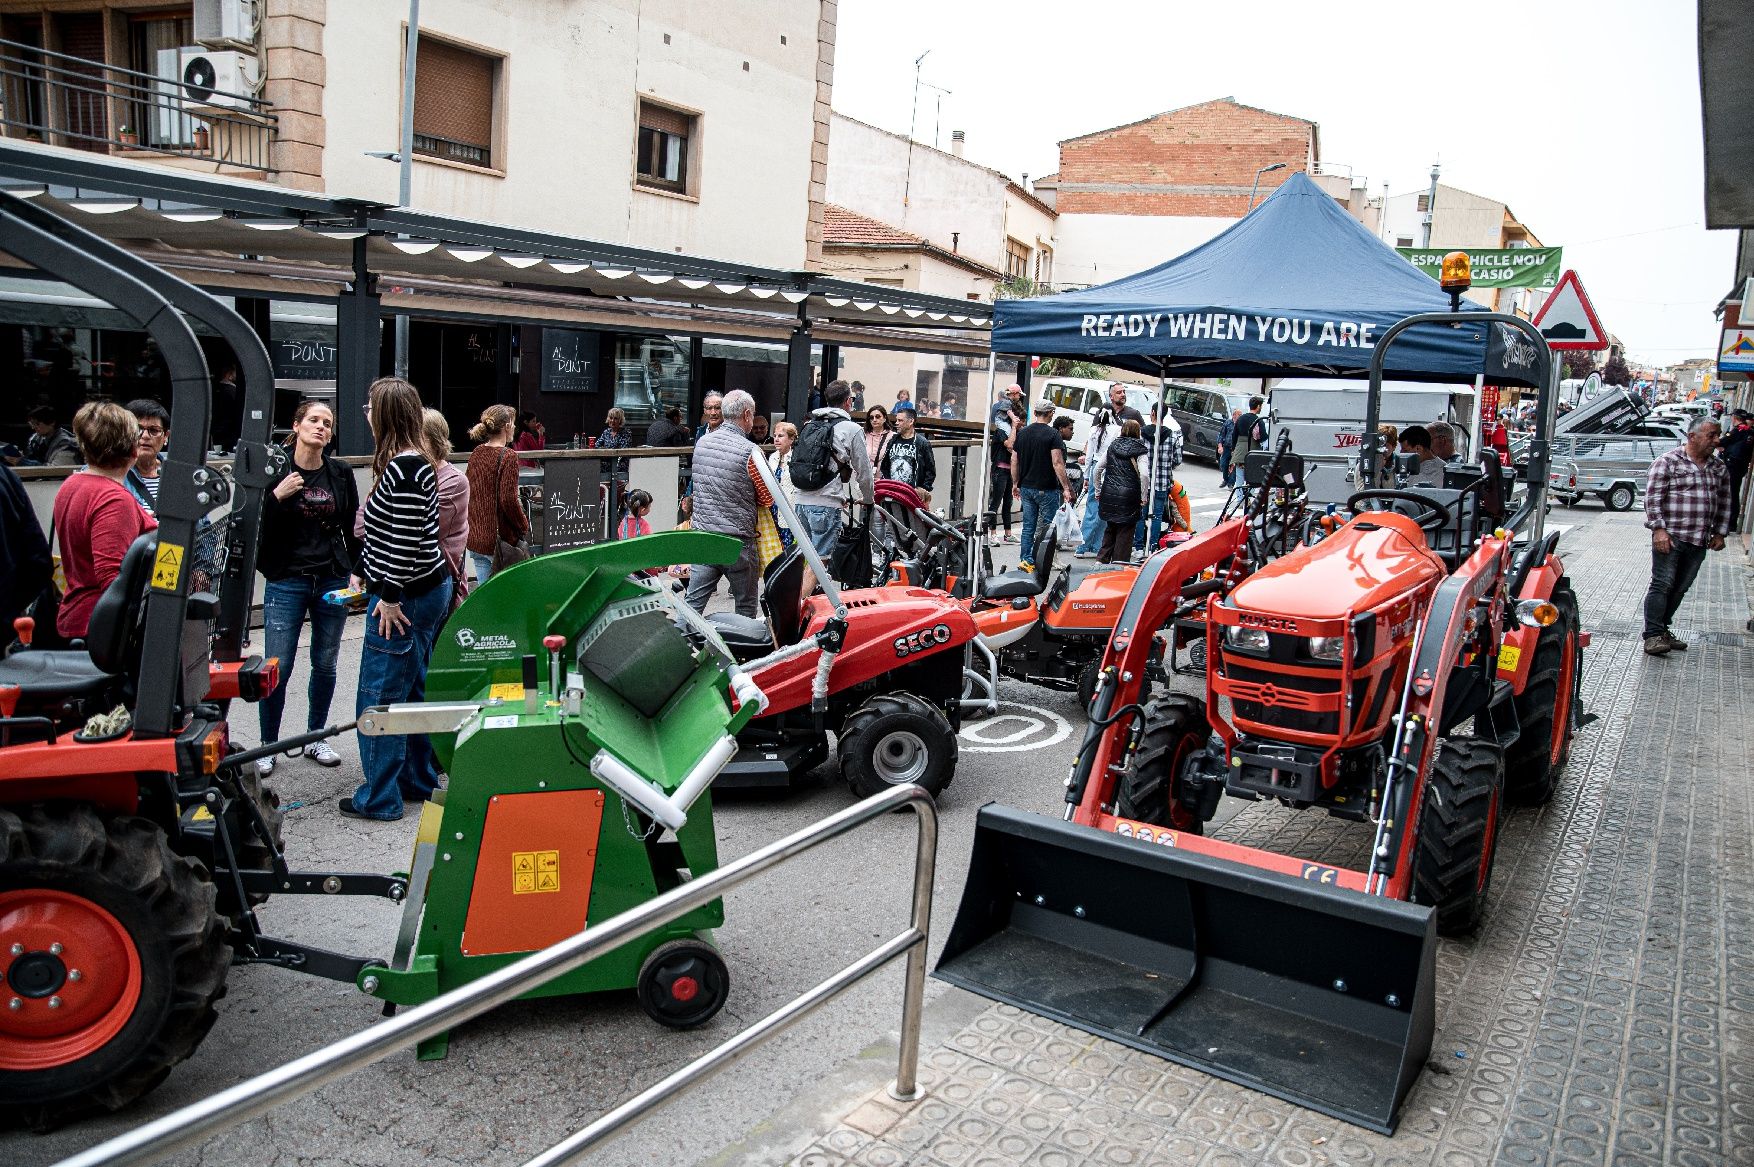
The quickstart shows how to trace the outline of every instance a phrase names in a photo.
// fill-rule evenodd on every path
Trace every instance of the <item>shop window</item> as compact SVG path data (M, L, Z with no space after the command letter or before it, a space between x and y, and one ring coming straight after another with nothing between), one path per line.
M698 117L641 99L639 109L636 172L636 184L677 193L692 194L699 189L695 169L691 164L690 154L698 136Z
M495 168L493 145L497 96L502 59L422 34L418 43L415 104L413 118L413 153L480 168Z

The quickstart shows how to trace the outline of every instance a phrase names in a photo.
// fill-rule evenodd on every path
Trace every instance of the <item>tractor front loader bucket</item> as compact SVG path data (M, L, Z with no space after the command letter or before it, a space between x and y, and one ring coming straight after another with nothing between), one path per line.
M1435 926L1430 909L1325 885L1315 864L1308 879L989 804L979 811L970 871L959 912L934 975L960 987L1382 1133L1392 1133L1398 1107L1428 1057L1433 1031Z

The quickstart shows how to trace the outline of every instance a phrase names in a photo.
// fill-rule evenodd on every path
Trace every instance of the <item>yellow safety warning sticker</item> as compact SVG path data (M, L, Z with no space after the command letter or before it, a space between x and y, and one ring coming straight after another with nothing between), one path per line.
M210 809L204 805L196 808L191 817L192 822L208 821L213 819L214 817Z
M184 548L180 545L160 541L156 552L151 583L153 589L164 591L175 591L178 587L184 555Z
M1520 661L1521 648L1515 645L1507 643L1501 646L1498 661L1498 668L1503 671L1514 673L1517 669Z
M558 850L531 852L513 852L514 894L557 892L559 888Z
M490 686L489 698L505 701L519 701L523 699L525 691L521 683L512 682L510 683L495 683Z

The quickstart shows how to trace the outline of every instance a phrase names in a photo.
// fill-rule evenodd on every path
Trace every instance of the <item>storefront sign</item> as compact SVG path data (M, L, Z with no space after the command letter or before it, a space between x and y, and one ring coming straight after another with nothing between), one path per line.
M1717 364L1720 377L1725 374L1754 374L1754 328L1727 328L1722 333ZM1702 385L1701 395L1709 391Z
M545 392L568 393L595 393L599 339L597 333L549 328L542 328L541 390Z
M1555 286L1563 269L1561 247L1545 248L1465 249L1470 258L1473 286L1481 288L1549 288ZM1439 275L1443 256L1457 249L1423 248L1396 248L1400 255L1435 280Z
M544 460L542 549L545 553L590 545L602 539L602 507L600 485L600 468L597 458L552 458Z
M337 377L337 345L331 341L286 338L275 340L269 347L275 378L311 381L334 381Z

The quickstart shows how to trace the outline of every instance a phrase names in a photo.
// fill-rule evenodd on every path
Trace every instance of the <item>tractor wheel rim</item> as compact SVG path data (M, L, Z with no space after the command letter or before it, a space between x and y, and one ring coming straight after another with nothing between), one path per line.
M885 735L876 743L872 756L873 768L880 779L890 785L916 783L926 772L930 758L930 750L922 738L912 731L898 730Z
M35 888L0 892L0 1058L0 1071L25 1072L46 1070L74 1062L101 1049L119 1033L135 1011L142 989L142 969L138 951L129 933L109 911L88 899L56 890Z
M1575 634L1568 629L1563 637L1561 663L1555 699L1552 738L1550 744L1550 765L1557 765L1564 753L1566 742L1571 731L1571 721L1576 679L1577 643Z

